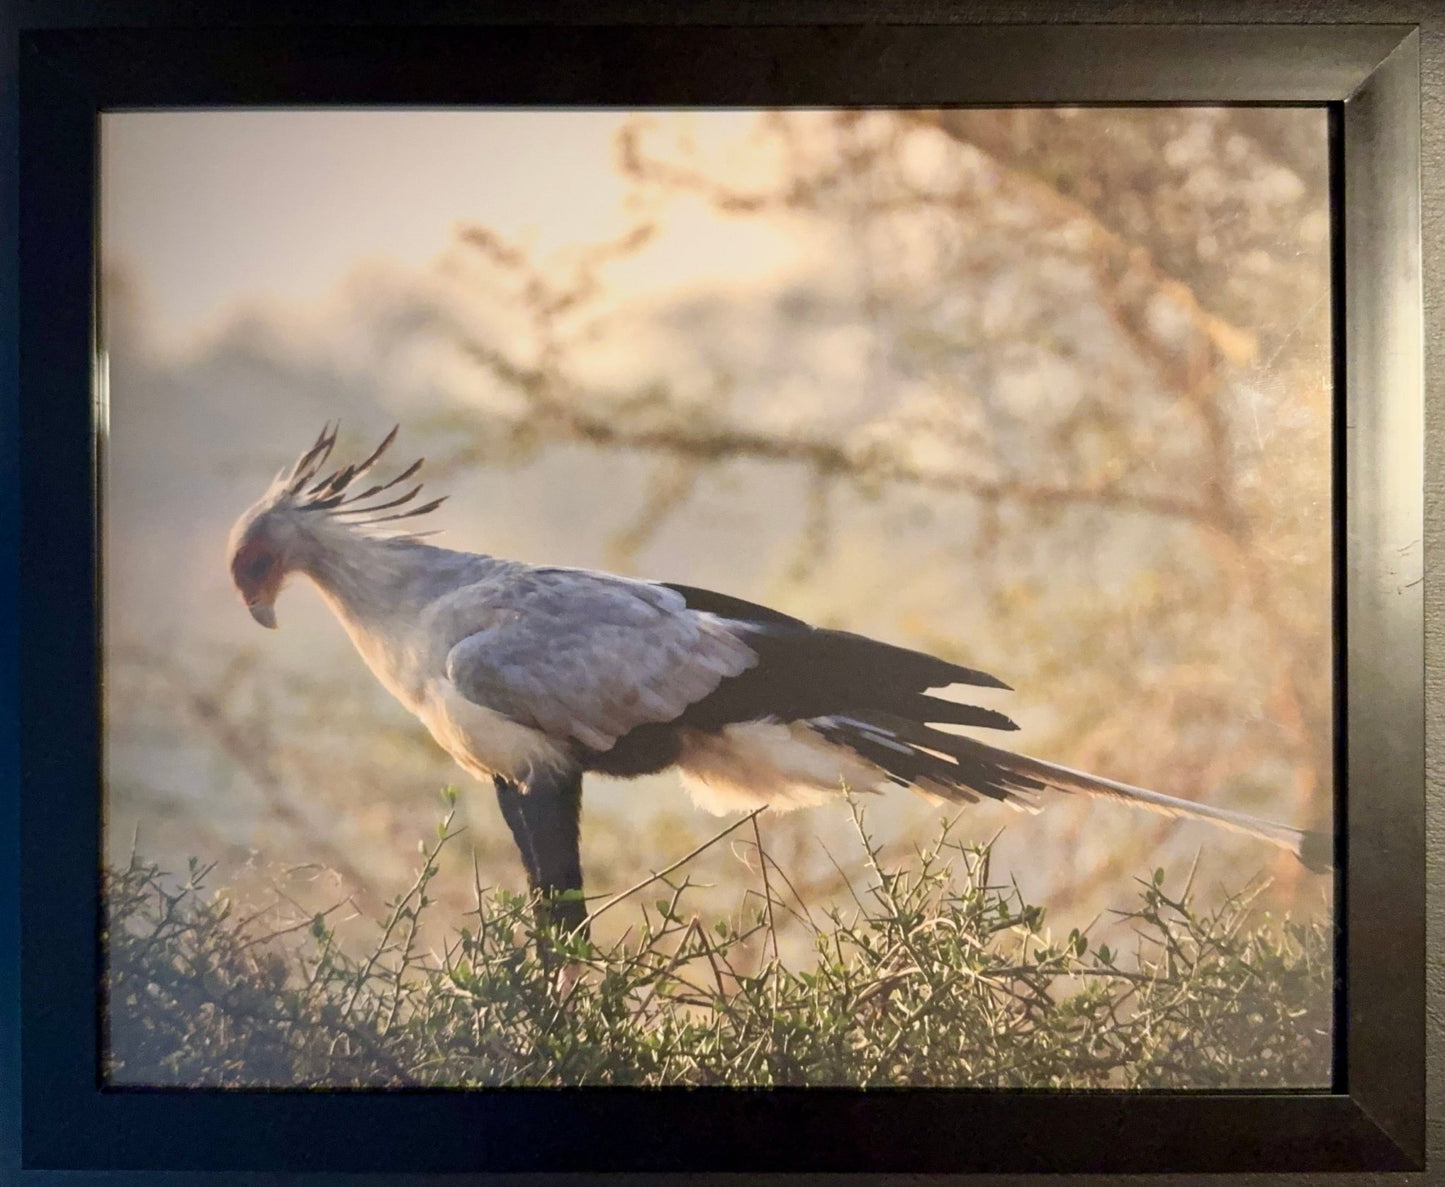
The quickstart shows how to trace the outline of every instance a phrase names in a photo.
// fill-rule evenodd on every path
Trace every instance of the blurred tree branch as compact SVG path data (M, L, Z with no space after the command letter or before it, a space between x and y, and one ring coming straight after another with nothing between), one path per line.
M947 419L892 434L844 433L832 424L785 430L757 422L722 399L699 400L662 383L630 392L600 392L572 375L566 323L606 300L601 270L646 248L657 228L651 220L579 256L558 278L480 228L465 237L509 283L531 328L530 340L500 343L459 318L448 328L491 381L521 396L523 411L468 434L448 460L456 466L525 459L545 444L571 443L660 459L642 510L613 546L629 562L709 468L743 459L794 466L809 474L812 505L794 573L802 576L827 542L829 492L840 483L867 494L894 487L969 497L983 510L984 537L998 540L998 508L1007 508L1064 550L1081 546L1052 515L1065 510L1138 514L1188 526L1225 590L1238 591L1264 631L1256 663L1268 674L1271 719L1295 772L1295 804L1306 818L1326 810L1331 757L1328 665L1312 651L1327 633L1327 598L1303 619L1281 608L1298 590L1279 580L1278 558L1286 548L1327 565L1328 532L1308 537L1279 511L1287 499L1318 498L1321 469L1259 475L1240 434L1237 383L1250 369L1294 383L1328 371L1328 309L1318 292L1328 227L1323 127L1273 112L1213 111L1087 112L1031 110L980 111L832 114L833 143L816 150L786 112L760 117L781 164L775 184L734 182L682 147L663 156L650 147L647 119L625 125L617 139L617 167L641 192L699 195L725 219L761 218L785 212L848 226L861 254L869 230L924 211L970 230L999 212L1000 228L1090 270L1099 307L1137 360L1157 379L1176 437L1192 472L1158 479L1157 429L1139 427L1136 404L1110 391L1108 377L1025 450L997 433L1005 411L985 385L952 398L981 408L989 432L978 438ZM925 183L903 166L912 138L931 134L992 165ZM910 293L871 276L862 300L872 333L893 334ZM957 461L920 460L907 446L922 431L952 444ZM1103 465L1088 460L1087 443L1106 442ZM1009 339L981 346L1005 354ZM982 267L1006 268L985 255Z
M1298 259L1302 217L1327 218L1327 160L1323 113L1314 124L1301 119L1298 112L1258 108L1225 108L1212 112L1208 135L1191 137L1200 120L1190 109L1109 112L1105 146L1096 135L1080 135L1077 122L1088 114L1064 108L953 110L919 115L955 139L983 151L1003 166L1037 182L1039 196L1060 214L1086 213L1102 243L1125 257L1145 250L1156 282L1194 305L1197 325L1234 364L1246 361L1240 349L1258 334L1267 352L1280 344L1270 329L1280 308L1298 308L1306 277L1290 265ZM1275 163L1296 180L1270 178L1277 193L1265 214L1256 210L1262 199L1250 193L1250 174ZM1264 256L1271 266L1240 271L1239 263L1253 253Z

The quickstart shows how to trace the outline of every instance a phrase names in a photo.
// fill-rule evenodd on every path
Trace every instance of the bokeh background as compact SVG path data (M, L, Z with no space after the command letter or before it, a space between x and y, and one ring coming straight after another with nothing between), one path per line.
M522 888L522 871L489 789L470 782L374 681L312 589L299 582L280 599L278 634L256 628L230 588L224 548L230 524L330 418L342 420L341 456L365 450L399 421L398 463L426 454L429 494L452 496L435 517L448 546L702 585L987 669L1018 691L987 696L1023 726L1007 745L1165 792L1319 828L1331 823L1330 280L1326 121L1319 109L1053 109L889 112L220 112L107 114L103 120L104 361L109 381L104 505L107 854L122 862L133 848L180 871L191 854L217 864L210 881L243 900L282 896L302 912L348 897L358 930L409 884L440 811L439 787L457 784L468 829L442 869L439 925L458 924L472 893L471 850L486 883ZM1038 817L981 804L959 821L961 836L996 840L994 872L1046 907L1056 932L1083 925L1118 947L1137 878L1160 866L1204 897L1268 876L1264 907L1309 916L1330 911L1330 885L1258 843L1200 825L1057 795ZM625 888L720 829L670 775L629 782L591 778L585 800L583 862L593 893ZM762 818L763 841L810 903L844 902L867 878L848 811L840 804ZM742 832L699 858L697 910L743 910L758 867ZM948 813L900 790L864 804L870 828L893 856L932 835Z

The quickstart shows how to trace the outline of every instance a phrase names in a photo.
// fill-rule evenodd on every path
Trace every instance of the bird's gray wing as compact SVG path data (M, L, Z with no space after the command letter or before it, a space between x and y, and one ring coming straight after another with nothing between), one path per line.
M682 595L665 587L582 570L534 569L510 575L480 594L480 628L460 639L446 656L446 676L466 698L559 739L574 739L591 748L605 751L636 726L673 720L689 706L710 694L723 679L740 674L758 661L736 624L717 616L688 609Z

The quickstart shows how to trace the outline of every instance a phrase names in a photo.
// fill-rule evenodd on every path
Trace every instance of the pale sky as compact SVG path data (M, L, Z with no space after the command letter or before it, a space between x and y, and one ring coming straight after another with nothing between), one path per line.
M102 235L105 254L140 279L154 333L172 342L214 322L239 301L315 301L364 260L387 259L408 267L424 267L446 249L460 223L477 222L542 253L615 235L629 225L622 182L613 165L613 134L629 114L611 111L251 111L112 113L102 118ZM687 251L678 253L678 273L696 274L710 255L737 268L776 260L778 240L743 243L736 233L709 247L706 228L717 220L700 218L686 229ZM713 136L737 136L756 120L754 112L709 112L689 116ZM666 262L651 248L653 280Z

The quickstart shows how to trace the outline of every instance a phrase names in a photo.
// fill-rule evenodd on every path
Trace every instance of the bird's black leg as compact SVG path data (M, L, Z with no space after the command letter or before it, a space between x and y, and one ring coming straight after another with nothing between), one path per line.
M556 923L564 930L571 931L583 924L587 911L580 895L583 884L579 845L582 772L548 772L534 777L524 787L500 776L494 777L500 808L520 851L530 886L541 895L538 913L538 923ZM570 897L559 897L566 892L576 892Z

